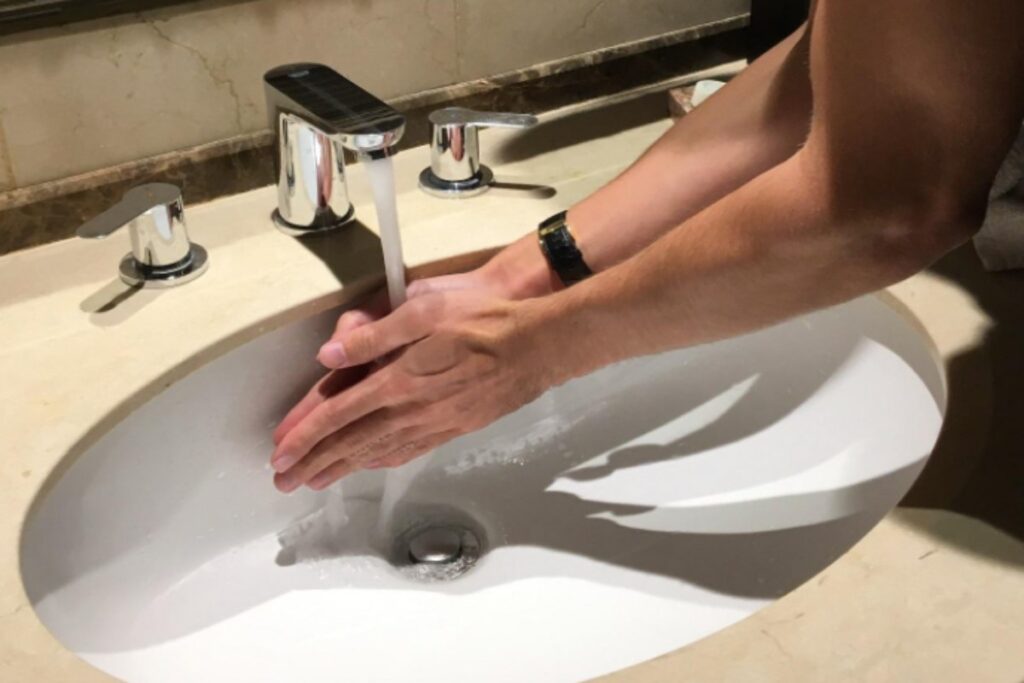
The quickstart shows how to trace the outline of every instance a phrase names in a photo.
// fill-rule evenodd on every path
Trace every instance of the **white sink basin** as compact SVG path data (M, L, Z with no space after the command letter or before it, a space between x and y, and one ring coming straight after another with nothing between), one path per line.
M626 667L703 638L749 615L816 574L857 541L900 499L922 467L940 431L944 402L943 378L926 341L907 320L876 298L866 298L735 340L631 361L567 384L483 431L458 439L401 472L409 488L393 524L431 505L448 506L476 520L487 551L473 569L451 582L422 583L395 569L369 548L384 474L367 472L343 481L349 523L320 510L339 492L278 494L271 485L269 431L319 372L311 359L338 314L335 310L262 336L198 370L137 409L78 458L37 503L23 534L22 573L29 596L43 621L64 644L90 662L126 681L423 681L576 681Z

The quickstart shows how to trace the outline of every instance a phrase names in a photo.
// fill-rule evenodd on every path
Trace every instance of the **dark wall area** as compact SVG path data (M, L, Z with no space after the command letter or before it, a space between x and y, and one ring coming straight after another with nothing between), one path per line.
M808 16L810 0L751 0L751 18L749 34L749 59L756 58L797 28Z

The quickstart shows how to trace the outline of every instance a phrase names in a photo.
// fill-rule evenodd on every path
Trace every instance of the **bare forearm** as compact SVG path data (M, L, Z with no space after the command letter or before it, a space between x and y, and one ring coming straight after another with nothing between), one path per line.
M599 273L635 254L675 226L794 153L807 135L811 99L807 64L807 41L803 28L769 51L701 106L683 118L616 179L569 210L569 224L591 267ZM551 292L551 277L532 234L503 251L490 266L528 297Z
M960 235L952 228L949 239L922 238L919 243L901 245L869 220L833 216L826 200L827 190L814 182L817 174L808 170L806 160L797 156L772 169L688 221L630 259L570 289L537 300L532 305L531 319L537 322L538 338L553 375L548 379L553 385L625 358L717 340L760 328L802 313L844 301L895 282L921 268L952 246Z
M989 186L1024 118L1024 92L1014 80L1024 65L1024 47L1007 18L1024 19L1024 8L1011 0L997 0L982 7L956 2L849 3L820 0L812 20L811 61L815 115L806 142L799 152L683 223L637 255L574 288L531 303L525 317L552 335L537 334L542 360L553 384L623 358L715 340L762 327L884 287L921 269L972 234L984 216ZM866 79L876 84L878 96L868 102L859 86ZM866 50L881 26L891 27L885 41ZM545 352L543 344L565 347L571 341L573 354ZM955 53L944 48L950 35L961 41Z
M811 97L807 58L807 42L802 28L771 50L694 111L685 116L619 177L569 210L570 223L592 267L599 273L635 254L662 235L711 204L794 154L807 136L810 123Z

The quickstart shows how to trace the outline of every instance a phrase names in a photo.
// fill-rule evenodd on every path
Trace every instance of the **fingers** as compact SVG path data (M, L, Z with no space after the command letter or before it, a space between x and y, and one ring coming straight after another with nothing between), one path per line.
M459 273L432 277L414 281L409 284L407 291L408 298L412 299L432 293L455 291L480 287L473 273Z
M359 469L360 468L349 460L342 459L334 463L323 470L309 482L309 487L314 490L318 491L328 487L335 482Z
M382 318L390 312L390 305L386 290L381 289L371 296L366 303L357 308L351 309L342 314L339 318L332 339L340 334L372 321Z
M389 468L398 467L437 448L462 434L459 430L448 430L427 438L404 444L387 455L375 461L378 467L385 467Z
M381 410L366 416L321 441L304 457L291 468L275 475L275 485L280 491L289 492L307 483L320 472L342 460L357 468L376 454L388 452L404 442L414 439L417 434L409 429L404 429L393 413Z
M380 292L364 307L347 311L340 316L330 339L320 349L316 359L327 367L339 367L344 364L343 357L337 355L339 349L331 343L341 340L348 332L380 319L388 313L388 304L385 292Z
M370 461L364 459L362 462L343 456L315 474L307 483L312 490L322 490L340 479L361 469L375 469L381 467L397 467L425 454L459 435L458 430L450 430L425 438L415 439L408 435L414 430L405 430L397 435L394 441L401 444L383 456Z
M272 436L275 446L279 445L288 432L314 409L328 399L360 381L367 373L365 368L356 367L332 371L319 380L310 390L286 415L274 430Z
M387 400L383 395L385 372L370 374L354 386L316 405L296 424L290 429L277 446L271 459L271 464L276 472L284 472L302 460L321 440L379 408Z
M386 317L374 322L370 322L342 332L321 348L318 358L325 366L333 368L349 367L365 364L384 357L396 350L422 338L431 332L436 322L429 314L429 305L424 297L407 303Z
M361 309L353 309L342 314L339 318L333 333L331 339L339 338L345 333L351 330L379 319L383 314Z
M413 299L436 291L432 278L410 282L407 288L407 295L408 299Z

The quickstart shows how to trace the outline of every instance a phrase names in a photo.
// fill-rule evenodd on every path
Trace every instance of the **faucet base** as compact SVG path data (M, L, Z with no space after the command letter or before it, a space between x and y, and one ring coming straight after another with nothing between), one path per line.
M330 221L320 222L310 226L300 226L290 223L281 217L279 210L275 209L272 213L271 217L278 230L287 235L294 237L299 237L323 233L331 231L341 227L353 220L355 212L353 206L349 205L347 212L342 216Z
M139 262L132 253L127 253L120 263L119 272L121 280L130 286L137 287L159 289L171 288L190 282L206 272L209 264L208 253L203 247L193 243L186 258L175 264L160 267L148 266Z
M494 180L493 172L486 165L481 165L476 175L466 180L456 181L451 181L440 179L429 166L421 172L419 179L419 187L429 195L441 198L467 198L479 195L487 191L491 186Z

